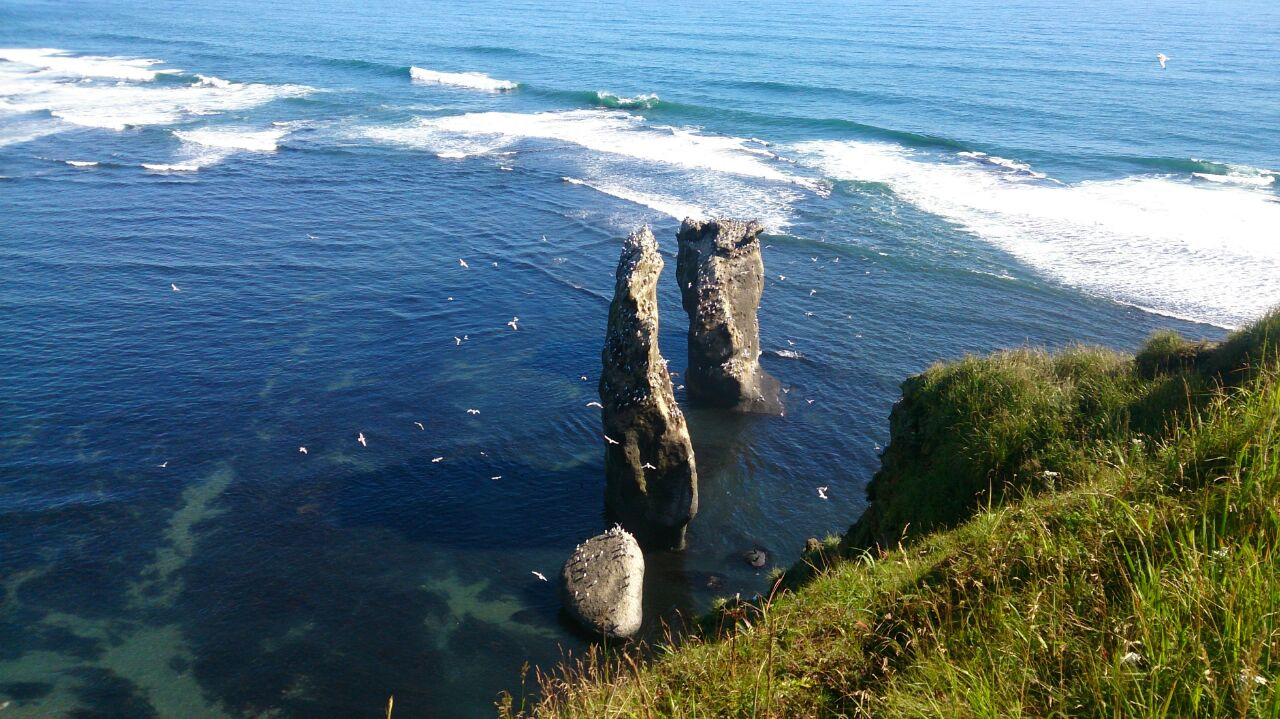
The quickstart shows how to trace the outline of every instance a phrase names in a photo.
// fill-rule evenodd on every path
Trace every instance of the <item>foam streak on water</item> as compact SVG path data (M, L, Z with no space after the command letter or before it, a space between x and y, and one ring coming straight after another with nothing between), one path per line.
M1008 161L993 169L884 143L845 141L814 141L795 148L834 179L887 184L899 198L960 225L1053 278L1104 297L1165 313L1228 327L1239 326L1280 302L1280 288L1273 282L1280 270L1280 246L1275 241L1276 228L1280 226L1280 206L1271 194L1243 189L1193 184L1176 176L1140 176L1067 185L1039 181L1022 165L1007 173Z

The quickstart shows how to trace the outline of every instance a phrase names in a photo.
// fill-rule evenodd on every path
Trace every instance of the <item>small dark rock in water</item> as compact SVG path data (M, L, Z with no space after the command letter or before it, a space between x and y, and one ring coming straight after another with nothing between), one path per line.
M644 557L634 537L622 528L616 527L581 543L565 563L561 572L561 586L562 598L567 612L590 632L616 638L626 638L635 634L641 626L644 571Z
M743 558L753 567L758 569L764 567L768 561L768 557L765 551L758 549L753 549L743 553Z
M686 526L696 514L698 505L696 462L685 419L675 400L670 375L658 347L657 283L664 264L652 232L646 226L626 239L617 269L614 296L610 308L599 386L605 445L606 503L609 512L648 549L680 549L684 547Z
M745 412L778 413L782 408L779 382L763 371L759 363L760 348L757 312L764 285L764 269L758 237L763 228L759 223L724 219L701 221L685 219L678 233L677 278L684 308L689 317L688 346L689 364L685 379L690 398L705 405L730 408Z

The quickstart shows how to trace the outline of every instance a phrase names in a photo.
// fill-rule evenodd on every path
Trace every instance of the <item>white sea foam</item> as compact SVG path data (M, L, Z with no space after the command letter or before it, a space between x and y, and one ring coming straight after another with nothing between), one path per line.
M102 56L76 56L64 50L49 48L0 48L0 60L22 65L51 74L77 79L86 78L107 78L121 80L146 82L154 80L158 74L180 72L174 69L155 70L150 68L164 61L155 59Z
M535 113L484 112L420 119L397 126L367 127L357 131L365 138L427 151L448 159L511 151L526 142L541 142L537 149L552 151L574 166L573 179L598 191L676 217L727 214L757 218L773 231L788 225L791 204L800 196L797 186L820 192L826 189L807 178L788 173L769 152L742 138L706 134L696 129L650 125L642 117L615 110L575 110Z
M185 163L172 163L168 164L156 163L142 163L141 167L149 171L165 173L172 172L194 172L200 169L201 165L195 162L187 162Z
M486 112L420 119L408 125L368 129L365 133L370 138L434 151L464 152L469 155L502 149L520 140L531 139L571 143L593 151L614 154L648 162L740 175L775 181L811 185L808 180L783 172L765 159L758 148L743 146L747 141L741 138L706 134L691 129L647 125L641 117L626 113L606 110L573 110L534 113Z
M64 160L65 164L78 168L85 168L94 167L100 164L96 161L88 161Z
M148 69L159 61L149 59L73 57L60 50L17 51L3 50L0 54L0 113L9 114L47 112L57 120L44 120L44 127L51 133L71 125L120 130L133 126L167 125L197 117L251 108L279 98L303 96L313 91L310 87L295 85L244 84L208 77L189 85L152 83L156 74L171 71ZM43 58L43 65L33 64Z
M215 165L240 152L271 153L277 151L279 141L289 133L289 128L277 126L269 130L260 130L238 127L220 127L195 130L173 131L173 135L182 141L175 163L155 163L143 164L143 168L154 171L175 172L192 172Z
M270 130L252 130L240 128L210 128L187 131L173 131L173 135L184 142L208 147L234 151L239 150L266 153L277 151L280 140L289 133L287 129L278 127Z
M198 80L196 86L205 86L226 89L232 86L232 82L213 76L208 76L197 74Z
M6 117L0 112L0 147L27 142L58 131L57 127L53 125L45 118L31 118L25 119L13 117ZM0 98L0 109L4 101Z
M454 87L493 92L512 90L518 88L518 83L493 78L485 74L478 72L448 73L412 66L410 70L410 77L415 82L444 85Z
M977 151L955 153L960 157L968 158L977 162L986 164L1038 179L1046 179L1046 175L1032 170L1027 164Z
M704 219L708 217L708 213L702 208L670 196L639 191L625 185L603 181L592 182L566 176L562 178L566 183L582 186L620 199L647 207L674 218L681 220L685 218Z
M1094 294L1157 311L1229 327L1242 325L1280 302L1280 245L1275 241L1275 228L1280 227L1280 206L1272 193L1242 188L1199 185L1171 176L1140 176L1059 186L1018 173L1004 172L883 143L818 141L800 144L796 149L825 173L837 179L886 184L900 198L962 226L1051 277Z
M1236 185L1248 187L1267 187L1275 183L1275 176L1271 174L1260 173L1252 174L1235 173L1219 174L1194 172L1192 176L1198 179L1225 185Z

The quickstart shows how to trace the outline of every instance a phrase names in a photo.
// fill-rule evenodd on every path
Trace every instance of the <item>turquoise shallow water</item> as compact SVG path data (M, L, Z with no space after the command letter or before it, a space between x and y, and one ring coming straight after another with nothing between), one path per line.
M678 369L686 352L674 275L674 229L687 213L760 217L769 225L762 321L763 364L791 390L785 417L739 418L688 408L701 475L702 506L683 555L650 555L646 586L649 630L724 593L764 591L767 579L739 559L757 545L785 565L809 537L842 530L859 514L901 378L937 360L1014 345L1096 342L1128 350L1157 327L1213 338L1279 302L1280 13L1274 4L1059 2L770 5L483 2L210 4L9 2L0 7L0 612L0 699L7 717L373 716L395 693L397 716L487 716L497 691L516 688L524 660L546 664L584 644L560 619L555 589L530 573L553 575L576 542L602 528L602 452L594 400L607 303L621 237L650 222L668 254L661 346Z

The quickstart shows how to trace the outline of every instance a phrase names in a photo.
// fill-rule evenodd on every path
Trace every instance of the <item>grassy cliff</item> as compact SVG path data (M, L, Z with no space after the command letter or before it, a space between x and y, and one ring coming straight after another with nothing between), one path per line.
M1280 353L1280 314L1273 314L1218 345L1188 342L1171 333L1158 334L1134 357L1085 346L1054 354L1025 349L939 365L907 381L891 417L891 441L869 489L871 507L843 538L806 553L765 603L725 605L705 621L704 631L653 652L590 657L539 679L538 701L526 707L518 697L499 712L552 717L1077 717L1280 717L1280 565Z

